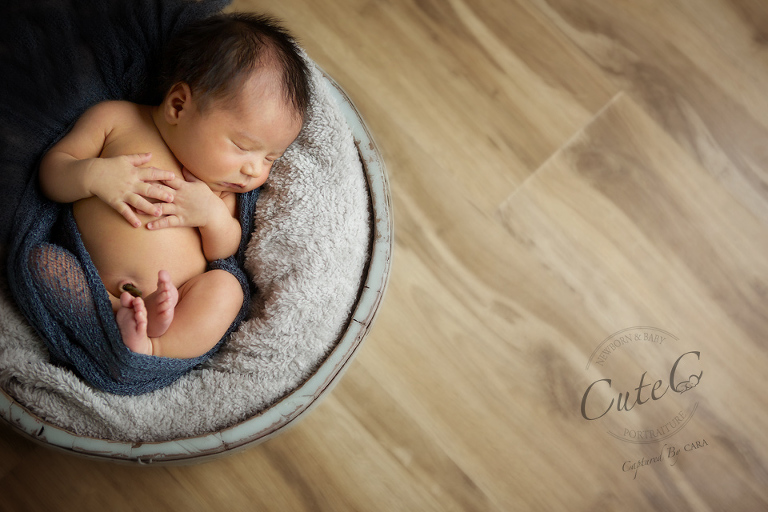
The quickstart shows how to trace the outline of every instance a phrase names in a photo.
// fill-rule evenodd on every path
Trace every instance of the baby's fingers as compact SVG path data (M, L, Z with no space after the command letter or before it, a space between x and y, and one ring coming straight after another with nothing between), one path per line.
M164 184L172 189L177 190L186 185L187 182L182 178L175 175L172 179L163 180Z
M141 226L141 221L129 205L125 203L121 203L113 205L114 209L130 223L133 227L137 228Z
M180 220L177 216L173 215L169 215L148 223L147 228L151 230L163 229L164 228L176 227L180 225Z
M141 195L147 198L155 199L166 202L172 202L174 198L174 190L168 186L157 184L146 183Z
M154 204L150 202L146 199L140 195L136 194L132 194L126 199L127 203L138 211L154 216L159 216L162 214L162 210L159 204Z
M143 181L162 181L171 180L177 176L174 172L161 169L153 167L148 167L146 168L141 168L139 172L139 178Z
M140 153L136 154L132 154L123 156L132 166L138 167L150 161L151 159L151 153Z

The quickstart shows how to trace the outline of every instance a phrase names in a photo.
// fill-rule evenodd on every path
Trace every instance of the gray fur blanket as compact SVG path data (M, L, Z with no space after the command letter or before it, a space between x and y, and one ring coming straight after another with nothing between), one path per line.
M95 390L70 370L52 364L44 343L25 321L4 288L0 298L0 386L33 413L54 424L80 435L127 441L160 441L203 434L225 428L256 414L300 385L322 361L346 326L358 292L369 249L370 212L366 182L349 128L327 89L321 71L313 66L313 93L307 125L273 172L255 207L253 236L245 251L245 267L256 289L248 316L214 357L167 387L138 396L121 396Z

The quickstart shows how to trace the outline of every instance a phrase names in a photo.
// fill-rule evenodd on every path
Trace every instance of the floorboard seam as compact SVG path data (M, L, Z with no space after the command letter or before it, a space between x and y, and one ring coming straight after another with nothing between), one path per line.
M538 176L541 169L547 166L550 162L556 158L590 127L607 110L626 95L626 91L620 90L604 105L577 130L562 144L541 164L506 198L496 207L494 217L499 221L501 210L515 198L521 190L525 189L528 182Z

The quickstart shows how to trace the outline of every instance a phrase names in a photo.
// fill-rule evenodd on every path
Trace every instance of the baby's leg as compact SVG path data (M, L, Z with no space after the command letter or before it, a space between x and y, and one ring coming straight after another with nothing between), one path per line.
M178 290L171 281L170 275L166 270L161 270L158 275L157 289L145 299L145 303L147 310L148 319L147 334L150 337L158 337L165 333L171 324L174 318L175 308L178 302L179 294Z
M120 307L116 314L116 320L124 342L130 350L141 354L152 355L153 351L152 343L150 339L147 335L147 311L143 300L139 297L133 297L127 292L122 292L120 299Z
M217 269L198 275L179 288L179 299L173 315L173 322L163 335L152 338L153 354L159 356L181 358L190 358L203 355L216 345L224 335L242 307L244 296L239 281L229 272Z

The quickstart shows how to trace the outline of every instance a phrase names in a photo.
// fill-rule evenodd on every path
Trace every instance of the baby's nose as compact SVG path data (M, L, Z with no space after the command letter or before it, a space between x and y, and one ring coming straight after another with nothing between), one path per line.
M253 163L249 163L244 165L241 172L246 175L255 178L260 177L263 171L260 165Z

